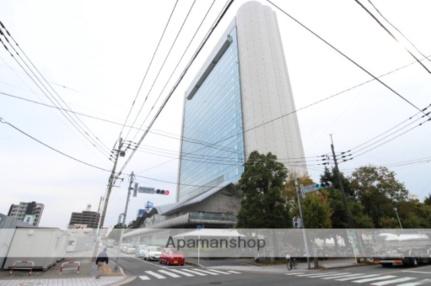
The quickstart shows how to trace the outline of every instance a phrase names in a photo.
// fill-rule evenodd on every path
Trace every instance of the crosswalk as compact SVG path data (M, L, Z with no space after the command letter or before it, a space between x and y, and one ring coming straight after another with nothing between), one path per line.
M186 268L175 269L171 268L167 268L165 269L154 270L150 270L144 271L143 275L139 275L139 278L144 281L147 281L153 279L161 280L164 279L173 279L185 277L213 276L224 275L237 275L242 273L237 271L231 270L220 270L210 269L192 268L194 269Z
M359 284L364 284L374 286L410 286L431 285L431 278L425 278L411 277L409 276L405 277L401 277L393 274L387 275L383 273L376 273L372 274L362 273L340 272L290 272L285 275L315 279L330 280L339 282L343 282L352 283L352 285Z

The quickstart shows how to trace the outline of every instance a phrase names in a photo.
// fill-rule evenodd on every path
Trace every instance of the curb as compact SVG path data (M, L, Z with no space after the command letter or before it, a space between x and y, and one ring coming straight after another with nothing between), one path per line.
M197 263L191 262L187 262L186 260L185 264L188 265L190 265L196 267L198 267L207 268L207 267Z
M331 267L329 267L319 266L318 269L330 270L333 269L341 269L355 267L359 267L372 265L373 264L361 263L357 263L359 264L346 265Z

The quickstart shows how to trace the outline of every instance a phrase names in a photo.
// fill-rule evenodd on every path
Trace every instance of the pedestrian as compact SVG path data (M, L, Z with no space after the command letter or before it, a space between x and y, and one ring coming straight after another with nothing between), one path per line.
M103 272L103 267L109 263L109 258L107 252L107 248L104 248L99 254L96 259L95 263L97 267L97 271L98 273L95 278L99 278L100 277L100 273Z
M109 258L107 252L107 248L104 248L99 254L96 259L96 265L101 265L98 263L104 263L108 264L109 262Z

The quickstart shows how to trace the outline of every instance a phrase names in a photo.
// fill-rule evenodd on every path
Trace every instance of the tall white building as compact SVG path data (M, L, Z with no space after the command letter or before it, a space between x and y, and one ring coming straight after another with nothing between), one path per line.
M230 183L234 183L238 181L244 169L244 164L250 153L256 150L262 153L272 152L288 169L290 174L303 175L307 174L303 148L295 107L276 16L273 10L257 2L248 2L240 8L234 20L196 77L185 96L179 174L178 196L177 201L183 202L207 191L213 186L223 187Z
M34 202L21 202L18 204L12 204L9 209L8 216L12 217L16 217L19 221L21 221L25 222L34 226L38 226L39 225L44 208L44 206L42 203L38 203L33 201Z

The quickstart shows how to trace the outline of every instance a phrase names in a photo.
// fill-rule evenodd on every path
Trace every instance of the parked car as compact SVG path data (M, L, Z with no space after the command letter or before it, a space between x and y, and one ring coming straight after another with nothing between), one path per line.
M183 254L182 253L175 250L173 249L167 248L163 250L162 251L160 255L160 264L172 265L176 265L183 266L185 263L185 258Z
M136 248L135 253L136 257L145 257L145 250L148 246L143 244L142 245L138 245Z
M122 244L120 248L121 252L128 254L132 254L136 252L135 251L136 247L129 243L125 243L123 244Z
M134 254L136 250L136 247L132 245L128 247L127 247L125 251L125 253L130 254Z
M127 248L131 246L130 244L126 243L122 243L120 246L120 251L124 253L125 253Z
M156 246L149 246L145 248L144 253L144 259L147 260L159 260L161 255L162 250L160 247Z

